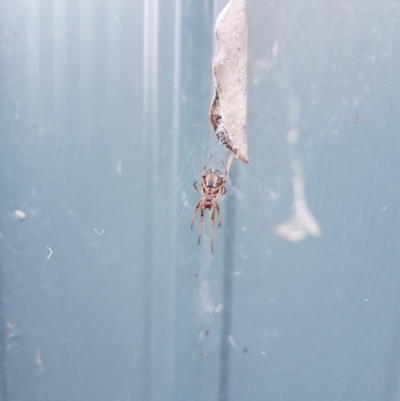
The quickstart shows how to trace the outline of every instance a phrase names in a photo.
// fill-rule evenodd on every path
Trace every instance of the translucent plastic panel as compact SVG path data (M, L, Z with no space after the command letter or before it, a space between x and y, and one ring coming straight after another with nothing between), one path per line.
M202 239L198 247L199 215L191 232L190 222L195 205L202 197L191 185L200 181L203 165L212 153L209 167L224 170L220 159L227 160L226 150L217 142L207 115L213 94L214 22L227 1L190 0L5 0L1 6L0 109L0 259L1 265L0 400L21 401L132 401L234 401L353 400L390 401L399 400L400 302L399 288L400 188L399 128L400 8L390 1L248 0L248 144L250 164L234 163L226 184L227 194L219 198L223 225L215 228L214 256L210 248L210 212L205 212ZM307 227L310 215L320 232Z

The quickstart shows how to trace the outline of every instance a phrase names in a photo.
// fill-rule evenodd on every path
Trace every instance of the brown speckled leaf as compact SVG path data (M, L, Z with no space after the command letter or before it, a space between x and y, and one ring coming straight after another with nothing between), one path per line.
M216 51L213 61L213 66L215 82L215 93L210 110L210 120L219 142L224 144L228 150L232 151L239 160L248 163L247 144L247 27L246 0L231 0L219 15L216 24Z

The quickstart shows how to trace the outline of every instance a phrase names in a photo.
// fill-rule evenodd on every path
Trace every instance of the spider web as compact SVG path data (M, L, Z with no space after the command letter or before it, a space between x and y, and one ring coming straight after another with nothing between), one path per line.
M87 0L9 0L2 9L1 122L1 247L3 307L3 387L0 399L9 400L191 400L395 400L399 393L399 191L400 175L397 95L399 91L399 7L395 2L364 0L334 2L312 1L268 2L248 1L249 42L248 131L250 164L236 164L228 179L226 196L219 198L223 227L215 229L214 257L210 251L210 215L206 213L201 244L197 246L197 226L190 232L190 217L199 198L191 183L200 180L202 168L209 155L214 154L209 166L222 169L221 159L227 160L226 150L217 144L207 116L212 93L213 28L216 16L227 2ZM277 226L297 230L295 176L302 181L306 208L322 232L318 238L302 234L299 241L285 242L277 233ZM229 316L224 288L232 291ZM225 319L232 319L228 337L224 335ZM227 343L229 351L222 364L221 351Z

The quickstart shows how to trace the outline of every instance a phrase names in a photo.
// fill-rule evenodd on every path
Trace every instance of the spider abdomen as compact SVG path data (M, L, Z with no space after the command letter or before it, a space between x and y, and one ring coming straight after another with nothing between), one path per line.
M217 169L211 169L205 172L205 184L207 188L215 188L220 187L224 180L224 175Z

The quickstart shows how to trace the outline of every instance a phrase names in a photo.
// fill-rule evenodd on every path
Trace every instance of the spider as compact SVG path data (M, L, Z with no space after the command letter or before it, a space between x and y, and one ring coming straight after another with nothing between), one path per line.
M202 187L200 191L196 185L197 181L193 184L196 191L200 192L203 196L197 204L193 213L191 224L191 229L193 229L193 223L198 209L200 208L200 219L198 239L198 246L200 243L205 208L211 210L211 250L213 255L214 228L215 208L218 213L218 227L221 226L220 208L216 200L221 196L225 195L226 191L225 184L226 184L228 171L223 160L221 160L225 170L224 174L217 169L212 169L206 170L208 161L211 159L212 155L211 155L204 166L202 176Z

